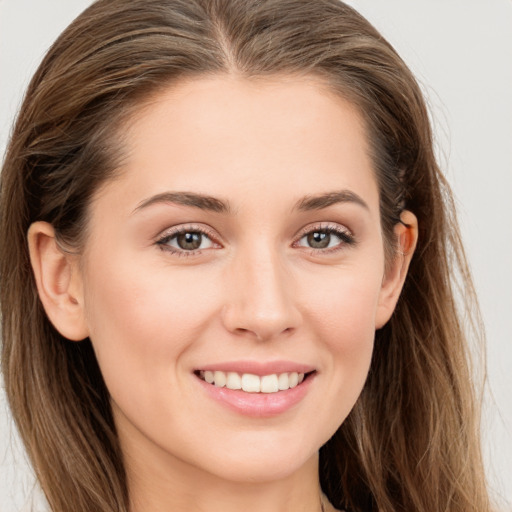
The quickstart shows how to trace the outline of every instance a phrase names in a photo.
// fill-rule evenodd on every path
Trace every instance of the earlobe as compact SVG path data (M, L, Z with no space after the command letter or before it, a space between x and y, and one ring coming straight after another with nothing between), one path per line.
M395 226L395 234L398 247L393 261L387 271L382 284L377 311L375 328L379 329L387 323L391 316L394 310L404 284L412 257L415 249L418 237L418 225L416 216L411 211L403 211L400 218L400 222Z
M40 221L32 224L29 229L27 236L31 263L35 278L39 296L47 315L54 326L64 337L74 341L82 340L88 336L83 300L82 282L78 267L77 256L64 251L58 244L53 226L48 223Z

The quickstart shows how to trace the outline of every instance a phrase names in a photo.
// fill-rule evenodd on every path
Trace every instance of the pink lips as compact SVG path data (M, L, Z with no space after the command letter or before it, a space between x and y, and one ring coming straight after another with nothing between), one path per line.
M223 362L202 366L195 370L213 371L217 370L226 372L249 373L259 376L289 372L305 373L309 373L315 370L313 366L287 361L275 361L262 363L255 361L236 361L232 362Z
M217 387L204 381L197 376L197 380L209 397L222 405L239 414L257 418L266 418L276 416L285 412L301 401L306 395L316 376L315 367L286 361L277 361L266 363L260 363L253 361L238 361L236 362L228 362L202 366L196 370L213 371L236 372L240 374L249 373L259 376L289 372L293 372L309 374L302 383L291 389L274 393L251 393L240 390L232 390L225 387Z

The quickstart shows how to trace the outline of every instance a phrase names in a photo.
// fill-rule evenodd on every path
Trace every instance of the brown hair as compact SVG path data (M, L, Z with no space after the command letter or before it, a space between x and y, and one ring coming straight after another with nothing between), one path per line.
M399 303L390 322L376 333L375 351L366 385L351 414L320 452L320 476L322 487L335 507L356 511L483 512L490 510L480 454L478 401L471 383L471 368L467 343L456 304L453 276L457 270L470 308L474 294L460 242L449 189L436 163L428 115L419 87L403 61L375 29L353 9L336 0L98 0L76 19L55 42L32 80L12 134L1 177L0 214L0 265L2 328L2 362L5 385L12 412L40 482L53 512L108 512L129 510L129 499L122 457L106 389L89 340L69 344L51 325L38 298L28 256L26 233L32 221L50 221L61 239L79 248L87 225L87 206L100 184L113 177L123 153L119 127L146 98L180 78L230 72L251 78L278 74L315 76L358 106L366 122L380 194L382 227L388 243L403 208L412 211L419 220L419 241Z

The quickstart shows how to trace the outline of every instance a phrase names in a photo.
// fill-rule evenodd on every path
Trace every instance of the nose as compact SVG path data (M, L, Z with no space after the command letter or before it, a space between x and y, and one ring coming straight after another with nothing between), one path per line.
M229 273L225 282L226 288L226 299L222 316L223 323L227 330L238 335L243 335L261 341L273 339L281 335L290 334L298 328L301 322L301 315L297 303L293 276L278 255L269 249L249 255L240 255L228 271Z

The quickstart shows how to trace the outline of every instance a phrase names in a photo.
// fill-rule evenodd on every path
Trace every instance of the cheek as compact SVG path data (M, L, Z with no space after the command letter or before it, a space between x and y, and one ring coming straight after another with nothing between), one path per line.
M353 268L344 268L337 271L331 272L329 276L320 276L305 283L302 294L302 300L308 315L315 319L315 323L322 328L324 334L323 338L336 345L342 345L348 350L357 350L361 342L366 338L372 339L375 331L375 321L382 277L370 267L368 270ZM339 343L334 342L339 339Z
M372 356L375 334L375 321L380 289L381 275L376 272L357 272L353 268L352 271L340 272L338 279L323 280L323 286L314 293L308 292L308 307L307 314L315 328L318 339L322 340L321 349L326 355L325 360L330 362L326 368L333 394L340 397L340 422L344 419L357 399L367 377Z
M135 264L100 269L96 267L87 280L88 285L85 291L87 318L92 343L107 386L114 397L125 392L126 383L137 381L138 393L150 395L149 383L161 380L162 385L169 386L177 374L171 370L179 364L181 355L189 346L191 341L198 338L205 323L211 320L214 296L202 280L201 287L178 274L166 279L165 269L155 272L154 268L145 272L141 266Z

